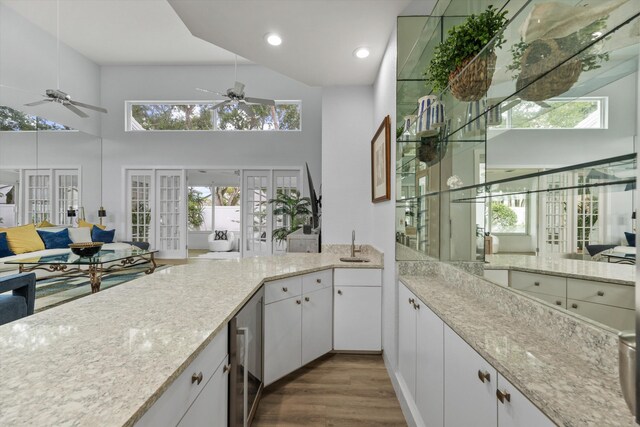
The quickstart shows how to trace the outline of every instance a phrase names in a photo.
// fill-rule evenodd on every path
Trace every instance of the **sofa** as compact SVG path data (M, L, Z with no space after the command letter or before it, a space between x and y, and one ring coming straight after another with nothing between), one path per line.
M24 273L4 277L0 277L0 325L8 323L33 314L35 305L35 285L36 277L34 273Z

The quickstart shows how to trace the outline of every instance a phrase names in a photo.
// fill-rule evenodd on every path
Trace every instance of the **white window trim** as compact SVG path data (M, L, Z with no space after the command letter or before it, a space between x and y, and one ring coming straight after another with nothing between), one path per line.
M260 129L244 130L232 129L234 130L219 129L216 127L218 110L214 110L213 119L213 128L209 130L141 130L131 128L132 120L131 109L133 105L150 105L154 104L173 105L195 104L206 105L214 105L226 100L221 99L215 100L182 100L178 101L174 100L170 101L154 100L125 100L124 117L125 132L138 133L150 133L154 132L171 133L171 132L182 133L186 132L193 133L228 132L276 132L293 133L302 131L303 119L302 100L275 100L276 104L298 104L300 115L300 125L299 129L292 130L274 129Z

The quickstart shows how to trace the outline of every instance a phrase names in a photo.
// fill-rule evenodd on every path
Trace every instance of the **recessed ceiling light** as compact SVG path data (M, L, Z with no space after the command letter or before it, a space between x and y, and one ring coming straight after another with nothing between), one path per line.
M360 47L355 50L353 54L358 58L361 59L367 58L369 56L370 52L366 47Z
M273 46L277 46L281 45L282 41L282 38L278 35L274 33L270 33L264 36L267 43Z

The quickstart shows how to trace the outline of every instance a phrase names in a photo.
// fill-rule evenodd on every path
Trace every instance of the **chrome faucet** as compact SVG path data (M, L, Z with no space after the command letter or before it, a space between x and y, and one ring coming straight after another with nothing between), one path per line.
M355 247L355 230L352 230L352 235L351 254L351 258L355 258L356 251L357 252L361 252L361 248L357 249Z

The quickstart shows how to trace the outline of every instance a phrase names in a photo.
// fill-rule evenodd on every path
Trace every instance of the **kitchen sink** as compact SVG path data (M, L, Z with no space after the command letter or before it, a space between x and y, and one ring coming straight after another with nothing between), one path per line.
M366 258L356 257L342 257L341 256L340 261L345 262L352 262L356 263L365 262L369 262L370 260Z

